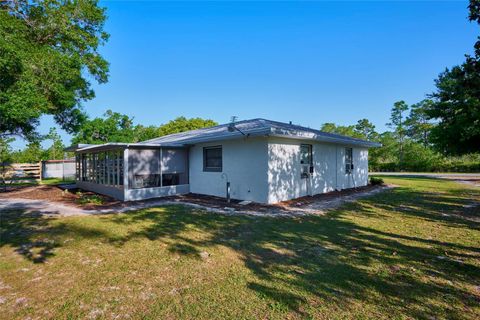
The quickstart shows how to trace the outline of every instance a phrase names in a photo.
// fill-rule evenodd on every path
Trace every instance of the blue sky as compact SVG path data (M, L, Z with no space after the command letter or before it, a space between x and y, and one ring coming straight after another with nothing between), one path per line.
M402 99L410 103L418 102L434 89L434 80L445 67L461 63L465 53L471 53L479 28L467 20L467 1L443 2L378 2L170 2L148 1L143 2L103 1L102 5L107 7L108 20L105 30L111 34L111 39L100 51L111 64L109 83L95 86L96 99L85 103L85 109L91 117L99 116L109 109L133 116L136 123L158 125L179 116L210 118L220 123L227 122L232 114L244 119L260 117L318 128L325 122L352 124L362 118L369 118L382 132L389 117L390 106L396 101ZM54 123L49 118L43 118L40 130L45 133ZM69 136L62 133L65 142L69 143ZM23 145L19 140L15 146Z

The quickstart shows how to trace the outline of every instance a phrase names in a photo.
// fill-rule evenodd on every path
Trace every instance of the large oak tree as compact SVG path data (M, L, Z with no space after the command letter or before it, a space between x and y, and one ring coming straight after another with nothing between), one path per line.
M94 98L94 92L91 87L90 78L102 84L108 80L108 63L98 52L99 47L108 39L108 34L103 30L106 18L105 9L98 6L97 0L13 0L0 2L0 138L17 135L33 141L37 135L36 128L42 115L52 115L57 123L69 133L76 132L85 116L82 111L81 102Z

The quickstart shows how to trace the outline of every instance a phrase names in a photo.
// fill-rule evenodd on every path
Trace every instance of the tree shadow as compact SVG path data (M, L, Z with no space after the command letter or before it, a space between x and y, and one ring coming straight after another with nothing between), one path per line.
M480 192L473 190L467 192L464 190L451 190L443 194L439 193L425 192L415 191L414 189L406 187L398 187L393 190L387 191L384 196L395 195L389 198L389 201L378 201L379 197L371 197L363 200L362 202L375 208L397 213L421 218L433 222L441 223L449 226L466 227L471 229L480 230L480 207L478 202L472 201L472 195L476 194L480 196Z
M74 234L87 238L105 238L115 248L121 249L127 242L144 239L165 242L170 253L197 259L205 248L224 247L235 252L254 276L246 285L259 296L269 300L272 308L294 313L301 317L311 316L305 306L319 304L326 301L345 309L351 304L362 305L365 301L387 311L401 310L408 318L427 319L442 313L448 318L465 318L464 308L471 309L477 307L480 298L466 289L466 284L480 283L480 267L468 261L479 258L480 247L435 240L423 236L406 235L397 230L384 231L376 228L363 226L348 217L353 210L357 216L372 217L379 209L407 217L414 217L456 227L477 230L478 223L455 216L450 217L440 214L446 210L460 213L467 198L454 198L455 193L434 194L402 187L346 206L324 216L310 216L290 218L255 217L232 215L221 215L177 205L149 209L118 215L99 217L118 224L133 227L126 235L113 236L99 231L58 223L53 226L41 215L13 209L2 213L1 245L10 244L21 254L34 263L43 262L52 256L58 244L38 241L45 234ZM192 233L203 235L192 237ZM437 304L431 301L443 301ZM38 253L32 254L34 248Z
M35 264L39 263L43 263L55 255L55 250L63 245L55 238L69 235L73 235L85 238L103 238L109 235L98 230L62 223L52 224L59 212L51 212L31 210L28 205L22 206L17 205L3 207L0 211L0 247L8 245L12 247L16 252Z
M426 320L439 313L446 313L448 317L461 318L465 317L463 308L474 308L479 303L479 298L457 283L478 283L480 279L480 268L469 260L480 258L480 248L451 242L433 240L426 237L405 235L400 232L388 232L359 225L344 217L350 209L360 216L375 215L378 209L423 219L461 228L478 229L478 223L459 217L465 208L466 198L455 198L449 193L436 195L407 188L398 188L385 195L376 195L324 216L313 216L289 218L230 216L207 213L178 206L170 206L160 213L149 210L136 214L114 217L115 221L122 224L148 220L148 227L128 234L117 245L136 238L161 239L169 242L169 251L194 257L204 248L222 246L229 248L238 253L247 268L252 271L256 279L247 283L250 289L274 302L273 308L281 308L302 316L308 316L305 305L312 303L312 298L333 302L344 308L351 302L362 304L367 296L371 303L380 305L384 308L394 308L396 304L404 306L403 312L410 317ZM200 239L188 236L188 231L193 229L208 236ZM444 301L446 296L451 302L447 307L425 302L435 300ZM453 216L445 216L440 213L449 210Z

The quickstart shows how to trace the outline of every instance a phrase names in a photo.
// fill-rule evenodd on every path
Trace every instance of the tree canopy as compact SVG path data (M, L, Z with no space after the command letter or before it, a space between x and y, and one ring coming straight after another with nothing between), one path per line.
M98 49L108 38L108 34L103 30L106 17L104 8L98 7L98 0L16 0L0 2L0 137L19 135L30 140L39 137L36 128L42 115L52 115L61 128L70 133L77 131L85 117L81 108L81 102L94 98L94 92L87 77L91 77L101 84L108 80L108 62L99 54Z
M356 125L342 126L344 125L337 125L334 123L325 123L321 126L320 130L325 132L338 134L352 137L361 139L365 139L374 140L378 134L375 131L375 126L367 119L360 119Z
M426 109L426 113L429 118L438 120L438 125L431 129L431 140L439 151L446 154L463 154L480 150L480 36L474 46L474 56L467 55L464 63L446 70L439 75L435 82L437 90L429 96L434 102ZM469 7L469 20L480 25L480 1L476 0L471 0Z
M143 141L169 134L213 126L218 124L215 121L207 119L197 118L191 118L179 117L159 126L152 126L134 125L134 120L132 117L108 110L103 117L99 117L85 121L80 130L72 139L72 143L81 143L100 144L108 142L136 142Z

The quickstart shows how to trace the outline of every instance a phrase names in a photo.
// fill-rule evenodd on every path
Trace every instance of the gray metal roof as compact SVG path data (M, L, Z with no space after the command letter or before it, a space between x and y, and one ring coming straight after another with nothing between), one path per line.
M243 135L254 136L272 136L304 140L314 140L326 142L367 147L380 147L381 144L374 142L349 137L336 134L328 133L313 129L291 124L257 118L249 120L239 121L234 124L235 128L239 130L232 131L228 129L231 124L224 124L212 127L168 135L138 143L136 145L167 144L181 144L188 145L197 143L218 141L245 137Z
M198 143L219 141L233 139L242 138L246 136L268 136L279 137L302 140L312 140L346 145L368 147L381 147L379 143L349 137L336 134L328 133L313 129L291 124L257 118L249 120L239 121L234 124L235 129L231 131L231 124L226 124L168 135L153 139L137 143L108 143L100 145L80 145L69 147L69 151L96 151L113 149L118 148L166 147L178 147L190 145Z
M63 149L64 151L68 152L72 152L85 148L93 146L97 146L94 144L76 144L69 146Z

